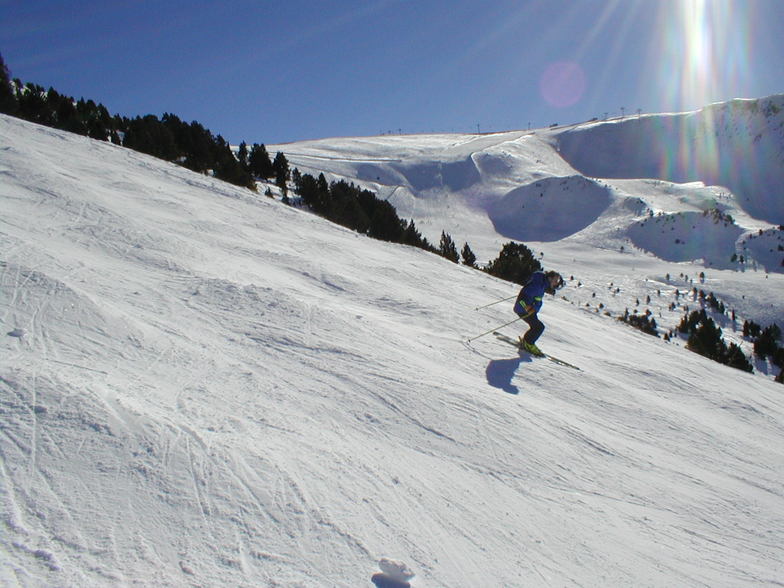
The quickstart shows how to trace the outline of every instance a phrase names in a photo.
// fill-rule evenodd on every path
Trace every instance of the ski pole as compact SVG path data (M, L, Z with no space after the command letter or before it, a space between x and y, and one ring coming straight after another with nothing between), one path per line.
M503 300L498 300L482 306L476 307L475 310L483 309L484 308L497 304L501 302L504 302L516 297L518 295L514 295L507 298L501 299Z
M477 339L487 335L513 323L521 319L521 316L511 321L502 325L496 327L488 331L474 337L467 339L467 343Z

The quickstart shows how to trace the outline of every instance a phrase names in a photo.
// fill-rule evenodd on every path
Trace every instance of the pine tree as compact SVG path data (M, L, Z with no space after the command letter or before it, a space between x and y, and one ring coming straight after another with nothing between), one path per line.
M171 161L177 157L178 152L173 134L168 127L161 123L155 115L148 115L144 117L137 117L130 121L126 129L124 145L137 151ZM194 171L203 171L201 168Z
M758 357L763 358L767 356L774 356L778 348L777 341L779 339L781 332L778 326L774 324L764 329L757 338L754 343L754 352Z
M439 254L454 263L459 263L459 255L451 236L442 231L439 249Z
M216 154L216 158L214 166L214 173L217 178L234 184L247 187L255 191L255 183L249 172L248 173L235 156L229 144L219 135L216 140L219 149Z
M370 221L359 202L358 195L360 191L355 186L343 181L333 183L330 187L330 206L326 213L327 218L335 222L364 234L368 231L370 225Z
M716 326L712 319L708 318L701 322L699 326L691 333L688 339L687 348L699 354L709 358L717 360L721 357L721 353L723 345L720 328Z
M323 173L320 173L316 183L317 189L316 196L317 194L317 200L314 209L318 214L325 215L327 214L331 206L331 197L330 188Z
M299 181L295 181L295 191L301 198L303 203L311 209L315 211L315 208L319 200L318 190L319 190L318 184L315 178L308 174L300 176Z
M489 274L493 275L502 279L524 285L533 273L542 269L540 262L534 258L533 254L530 249L523 244L510 242L504 245L498 257L489 264L486 270Z
M24 87L18 94L18 116L29 121L48 126L52 126L52 115L49 111L46 101L46 92L43 87L32 83L27 83Z
M275 176L275 183L281 190L284 196L286 196L288 191L287 183L290 176L290 171L287 159L282 152L278 152L272 164Z
M10 79L10 74L2 57L0 54L0 112L7 114L15 114L17 110L18 106L16 95Z
M58 128L81 135L87 134L87 128L78 111L73 99L68 97L59 95L53 88L50 88L47 97L47 102L54 113L54 117Z
M251 149L248 159L248 163L250 168L250 172L255 176L259 178L268 179L275 176L275 172L267 151L263 144L254 144Z
M416 227L413 218L408 222L402 221L404 231L402 243L420 248L429 251L434 251L432 247L429 243L426 238L423 237Z
M778 347L772 356L772 363L780 368L784 369L784 347Z
M238 150L237 159L244 170L250 171L249 166L248 160L249 154L248 150L247 145L244 140L239 144Z
M743 334L745 337L754 338L759 336L762 331L762 327L758 324L752 320L747 319L744 323L743 328Z
M463 264L476 269L476 261L477 259L475 255L468 244L469 243L465 243L461 253L463 261Z
M750 373L753 372L753 367L739 346L735 343L731 343L728 349L724 353L720 361L727 365Z

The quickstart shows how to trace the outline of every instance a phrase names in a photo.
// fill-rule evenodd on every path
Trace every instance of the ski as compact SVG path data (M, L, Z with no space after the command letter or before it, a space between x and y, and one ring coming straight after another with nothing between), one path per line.
M527 353L520 345L519 341L501 333L497 332L492 333L500 340L510 344L517 348L520 353ZM577 370L582 372L581 368L563 360L548 354L543 354L541 357L545 358L557 364ZM538 357L532 354L530 354L534 357Z

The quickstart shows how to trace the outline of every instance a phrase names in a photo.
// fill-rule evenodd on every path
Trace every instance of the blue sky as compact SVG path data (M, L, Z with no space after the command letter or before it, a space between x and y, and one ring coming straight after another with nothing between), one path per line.
M105 104L110 112L130 116L171 112L187 121L196 120L236 144L242 140L269 144L313 138L399 133L496 131L567 123L610 115L691 110L712 102L784 93L784 40L784 0L450 0L335 0L233 0L228 2L188 0L0 1L0 51L13 77Z

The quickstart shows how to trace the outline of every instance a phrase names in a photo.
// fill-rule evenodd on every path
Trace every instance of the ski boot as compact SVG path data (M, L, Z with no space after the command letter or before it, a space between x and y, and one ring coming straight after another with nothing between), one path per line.
M539 357L543 357L545 355L535 344L529 343L525 341L521 337L521 348L532 355Z

